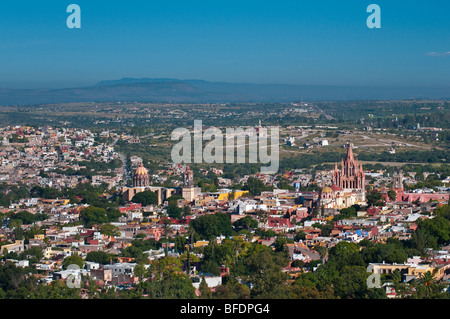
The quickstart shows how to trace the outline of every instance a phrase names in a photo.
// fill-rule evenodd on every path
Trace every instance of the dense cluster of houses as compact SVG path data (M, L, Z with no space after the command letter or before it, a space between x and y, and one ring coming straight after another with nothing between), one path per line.
M162 237L187 236L190 222L204 214L224 213L228 215L232 223L246 217L254 219L259 227L271 236L240 236L245 240L273 247L279 237L287 238L286 248L291 259L290 265L282 270L294 277L306 270L301 267L291 265L296 259L306 264L314 260L326 263L327 257L318 247L330 248L342 241L357 243L365 239L383 242L392 237L408 239L417 227L417 220L429 218L434 209L448 202L448 188L443 188L440 193L446 196L434 196L432 201L416 202L400 196L393 200L386 199L384 206L360 207L354 218L334 219L343 207L322 209L323 189L332 183L333 171L321 171L314 175L292 172L281 175L294 187L289 190L277 188L280 176L259 175L246 175L236 182L244 185L250 176L275 189L251 197L247 191L232 191L230 179L222 178L223 170L211 168L212 172L219 177L221 188L214 192L201 192L189 200L178 200L178 207L190 206L189 213L178 220L168 217L166 213L167 201L147 206L130 202L118 208L121 215L118 221L110 223L119 231L114 235L104 235L99 224L88 228L81 225L71 226L80 219L80 213L87 205L70 203L68 199L26 198L2 208L2 213L25 210L33 214L44 213L49 217L30 225L20 225L25 232L33 228L45 228L45 233L36 234L26 242L15 238L14 231L6 221L0 229L0 254L15 252L19 254L33 247L41 247L44 257L30 265L27 260L13 260L18 267L35 267L39 272L40 281L47 283L59 279L66 279L72 275L87 275L101 284L122 287L132 285L140 279L133 273L137 263L133 258L120 257L122 250L130 246L137 237L159 241ZM0 155L2 159L0 170L2 181L12 185L19 181L28 185L38 185L58 188L71 187L81 182L88 182L94 185L105 183L111 188L123 182L125 172L123 167L96 173L91 179L77 175L65 175L63 171L70 168L76 171L82 168L77 162L94 160L107 163L119 156L112 145L98 142L98 135L86 130L21 127L0 128L0 140L3 139ZM410 260L404 265L373 265L374 272L387 273L393 269L403 269L408 280L423 273L423 269L436 268L441 279L449 263L450 251L449 247L434 253L426 260L420 259ZM76 254L84 258L93 251L102 251L119 257L105 265L87 261L83 269L61 269L65 258ZM166 248L146 251L149 260L159 259L167 255L179 256L170 239ZM367 172L375 181L374 186L383 190L383 186L395 177L385 177L381 172ZM221 279L229 270L223 264L220 276L206 276L206 282L212 289L221 283ZM181 165L170 165L166 171L160 173L168 176L185 174L186 170ZM324 188L320 191L302 191L301 187L312 183ZM189 272L197 289L199 284L199 274L194 267ZM131 164L136 167L142 162L140 158L131 157ZM118 138L112 132L106 132L104 138ZM194 242L194 247L207 245L208 241ZM224 238L219 236L216 241L219 246ZM322 225L332 225L326 232ZM171 221L168 233L166 219ZM56 167L62 171L54 172ZM299 237L300 231L305 236Z
M102 134L96 134L84 129L58 128L46 127L39 128L23 126L0 128L0 137L1 145L0 156L1 160L0 173L1 181L10 184L22 183L28 185L36 185L60 189L74 186L79 183L90 182L86 175L73 173L69 174L63 173L69 168L75 171L79 171L87 167L81 163L93 160L99 162L107 163L118 157L113 146L96 140ZM118 167L100 172L92 177L92 184L106 183L111 187L117 186L123 178L123 167ZM116 134L107 136L117 138Z

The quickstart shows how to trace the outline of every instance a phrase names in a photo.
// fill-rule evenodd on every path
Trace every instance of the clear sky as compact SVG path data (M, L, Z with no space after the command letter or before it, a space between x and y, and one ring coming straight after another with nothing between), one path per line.
M125 77L166 77L182 79L201 79L210 81L331 85L408 86L450 86L450 0L411 1L401 0L319 0L313 1L291 0L226 0L158 0L101 1L97 0L58 0L8 1L0 1L0 87L59 87L89 85L102 80L110 80ZM376 2L381 8L381 29L368 29L366 6ZM81 29L68 29L66 7L73 2L81 7Z

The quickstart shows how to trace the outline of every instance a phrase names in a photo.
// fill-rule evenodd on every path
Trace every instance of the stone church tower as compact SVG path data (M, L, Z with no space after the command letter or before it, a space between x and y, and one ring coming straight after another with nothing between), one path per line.
M403 174L400 170L399 172L396 172L393 176L393 190L398 191L404 192L402 191L404 190L403 183Z
M183 177L183 186L186 188L190 188L194 186L194 182L193 171L188 167L186 167Z
M201 188L197 187L194 187L194 175L192 170L188 167L186 167L183 177L183 186L181 190L181 195L186 201L191 202L198 196L201 194Z
M347 152L346 156L341 162L341 167L339 170L336 162L335 167L332 178L332 183L345 191L347 190L351 190L357 193L359 201L365 201L365 175L362 166L354 156L353 153L353 143L346 143Z
M343 189L365 189L365 175L361 164L359 164L357 159L354 158L353 151L353 144L347 143L346 147L347 149L347 154L345 158L341 162L341 169L339 170L336 162L335 167L333 174L333 184L334 184Z

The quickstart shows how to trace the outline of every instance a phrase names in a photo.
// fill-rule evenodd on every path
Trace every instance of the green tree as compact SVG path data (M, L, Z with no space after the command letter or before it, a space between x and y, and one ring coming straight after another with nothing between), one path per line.
M260 195L262 191L268 190L269 188L265 186L263 182L258 179L253 177L249 177L246 184L244 185L243 190L248 190L251 195L255 196Z
M291 263L291 267L296 267L303 268L305 266L305 262L301 260L295 259L297 260L295 260Z
M200 294L202 299L210 299L212 298L212 294L211 290L208 286L206 282L206 280L204 276L202 276L202 279L200 283L199 288Z
M192 299L196 298L195 290L189 277L180 273L175 274L171 274L166 278L159 282L160 286L160 298L177 299Z
M445 205L438 207L435 208L434 213L437 217L438 216L448 219L446 220L450 220L450 208L449 204L445 204Z
M27 256L33 256L37 258L38 260L44 257L43 251L41 247L35 246L33 246L26 250L25 249L24 255Z
M221 235L228 236L232 234L232 226L231 221L227 214L221 213L212 214L204 215L195 219L190 223L190 227L194 230L198 237L209 240L210 238L219 236Z
M167 213L169 217L179 220L180 218L181 220L183 209L175 205L171 204L169 204L167 208Z
M362 257L366 263L380 263L384 262L389 263L403 263L407 261L408 256L407 252L401 244L388 243L384 244L379 243L362 249L361 252Z
M253 285L251 292L251 297L256 298L279 299L286 298L289 292L289 288L287 282L288 277L286 273L282 272L282 267L287 266L289 259L285 254L275 253L268 247L260 245L256 245L245 260L246 269L249 274L248 279Z
M16 290L23 285L24 281L24 270L15 266L12 262L6 262L5 264L0 266L0 288L8 295L10 291Z
M24 238L24 232L22 228L20 227L15 227L14 232L14 236L15 240L23 240Z
M204 261L201 266L201 271L207 273L209 273L216 276L220 274L219 266L217 262L215 260L209 259L205 261Z
M450 240L450 220L440 216L435 216L433 219L429 218L418 222L418 228L416 232L422 233L426 236L429 235L435 238L437 245L432 246L431 248L437 248L442 245L447 244ZM426 247L424 248L428 248L430 247Z
M327 224L314 223L313 226L320 229L321 231L321 235L324 236L330 236L331 233L334 228L334 226L333 224L325 223Z
M397 197L397 193L393 190L392 189L388 191L388 196L391 201L395 201Z
M155 205L159 204L158 203L157 193L150 191L142 191L144 192L140 192L133 196L132 201L133 202L142 204L142 206Z
M73 255L66 257L63 262L63 268L67 270L70 265L76 265L80 267L81 268L83 268L84 264L84 259L80 256L76 255Z
M103 264L107 264L109 263L111 259L109 254L103 251L93 251L86 254L86 261L94 262L96 263Z
M80 214L80 217L84 224L89 227L95 224L100 224L109 223L118 219L121 215L118 210L112 209L108 209L92 206L90 206L83 209Z
M109 224L104 224L100 226L100 230L101 234L108 236L120 236L121 233L120 232L119 227L113 225L108 223Z
M375 288L369 289L367 285L367 279L369 275L364 266L345 266L340 272L338 278L337 276L333 282L333 288L336 295L343 299L365 299L369 298L384 299L386 298L384 291L380 288Z
M238 282L234 277L230 276L225 276L223 280L224 280L224 284L219 286L215 288L214 298L221 299L250 299L250 290L247 285Z
M144 263L148 261L148 258L140 248L134 246L130 246L125 248L122 250L122 256L126 257L130 257L135 259L135 262L139 263L140 262L144 262Z
M301 240L305 240L306 236L306 233L303 231L301 230L297 232L294 238L294 241L299 242Z
M384 203L382 195L378 192L376 191L372 191L368 193L366 197L369 208L371 206L384 206Z
M140 263L136 265L134 269L134 275L139 278L142 279L147 272L147 271L143 263Z
M434 248L436 249L438 247L437 238L424 229L419 228L412 234L411 239L411 243L414 248L421 254L425 254L425 249L430 248Z
M185 217L191 215L191 207L188 205L184 205L183 208L183 216Z
M357 211L355 207L354 206L350 206L352 207L344 208L340 210L339 219L345 219L355 217L357 216Z
M33 214L27 211L20 211L12 216L12 219L15 220L21 220L22 222L22 224L27 225L31 224L38 220L39 220L39 216L42 216L42 214Z
M258 227L258 223L255 219L250 216L246 216L234 222L233 225L235 228L246 229L248 230L257 228Z
M429 271L424 273L420 278L416 279L413 285L415 289L412 292L410 298L415 299L449 299L449 295L446 289L448 284L443 283L439 283L434 277L434 273Z

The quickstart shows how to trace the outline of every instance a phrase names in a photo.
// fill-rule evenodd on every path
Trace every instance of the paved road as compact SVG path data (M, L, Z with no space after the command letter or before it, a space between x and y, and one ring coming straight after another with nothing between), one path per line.
M126 157L122 154L116 151L119 157L123 164L123 168L125 177L125 181L124 179L125 185L127 181L132 178L132 173L131 169L128 165ZM116 144L117 140L118 139L116 139L113 144L113 146Z

